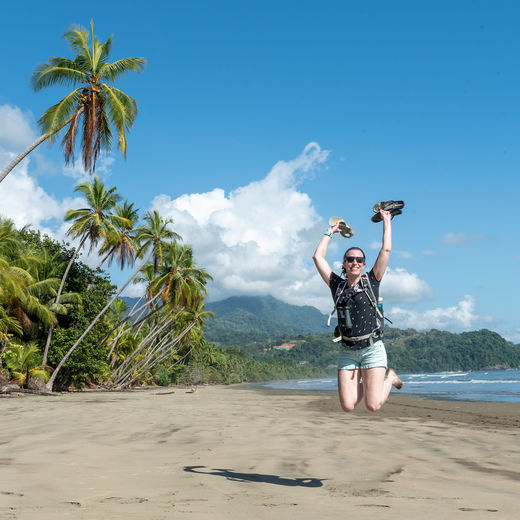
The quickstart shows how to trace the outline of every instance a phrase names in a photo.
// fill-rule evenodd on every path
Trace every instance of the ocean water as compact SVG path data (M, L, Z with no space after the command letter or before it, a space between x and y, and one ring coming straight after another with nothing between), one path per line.
M399 374L403 382L403 386L401 390L392 389L392 393L413 395L435 400L475 401L494 402L520 402L520 370L515 368L510 370L498 370L459 372L449 372L414 374ZM332 393L337 391L336 377L332 378L281 381L266 383L260 386L275 389Z

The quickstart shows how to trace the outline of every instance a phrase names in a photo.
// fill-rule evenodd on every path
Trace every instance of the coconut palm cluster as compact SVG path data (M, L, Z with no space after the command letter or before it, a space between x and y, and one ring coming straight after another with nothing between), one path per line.
M97 176L76 186L76 191L82 195L85 202L84 207L69 210L64 217L70 224L67 234L77 243L67 263L52 247L46 248L37 243L33 249L26 240L27 229L17 230L11 220L0 221L0 331L1 357L12 378L21 386L27 385L31 377L45 380L47 390L52 390L63 368L93 330L104 333L95 343L107 354L105 371L97 377L96 384L114 388L150 381L157 367L184 362L195 349L204 348L203 321L210 315L203 306L207 295L206 284L212 277L203 269L196 266L192 250L172 228L173 222L154 211L147 211L141 218L134 204L123 200L115 187L108 189ZM53 346L61 343L55 337L71 310L89 300L95 288L93 283L85 283L81 292L69 290L78 285L71 273L76 272L80 254L98 256L100 260L96 273L112 263L131 273L127 281L98 307L97 312L83 330L75 330L75 336L58 360L53 355ZM139 283L144 293L131 309L119 296L131 283Z

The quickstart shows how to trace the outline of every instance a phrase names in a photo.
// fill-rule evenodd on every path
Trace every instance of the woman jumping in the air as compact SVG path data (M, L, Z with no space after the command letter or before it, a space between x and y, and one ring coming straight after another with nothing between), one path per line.
M386 401L390 393L391 387L401 388L402 382L393 369L387 371L387 354L382 340L383 316L378 310L379 285L386 270L391 249L391 212L380 209L380 214L383 224L383 233L382 246L374 265L368 274L362 274L365 263L365 254L360 248L352 247L345 252L342 269L344 278L335 274L326 260L327 249L334 233L340 232L341 220L327 230L317 247L313 259L320 275L330 288L338 318L338 326L335 332L335 341L341 346L338 368L338 388L341 405L344 411L349 412L364 398L366 408L371 411L377 411Z

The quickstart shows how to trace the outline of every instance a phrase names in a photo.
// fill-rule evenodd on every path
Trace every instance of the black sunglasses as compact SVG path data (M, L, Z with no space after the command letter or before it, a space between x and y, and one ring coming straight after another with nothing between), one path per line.
M365 259L362 257L347 256L345 260L349 263L351 263L355 261L360 264L364 263Z

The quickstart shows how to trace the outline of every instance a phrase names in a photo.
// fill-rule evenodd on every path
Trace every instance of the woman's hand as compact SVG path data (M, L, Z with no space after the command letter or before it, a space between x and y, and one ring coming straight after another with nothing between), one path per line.
M328 231L329 232L334 234L335 233L340 232L340 228L339 224L343 221L339 221L333 226L329 226Z
M382 209L380 210L380 214L384 222L385 221L387 224L392 218L392 216L390 212Z

